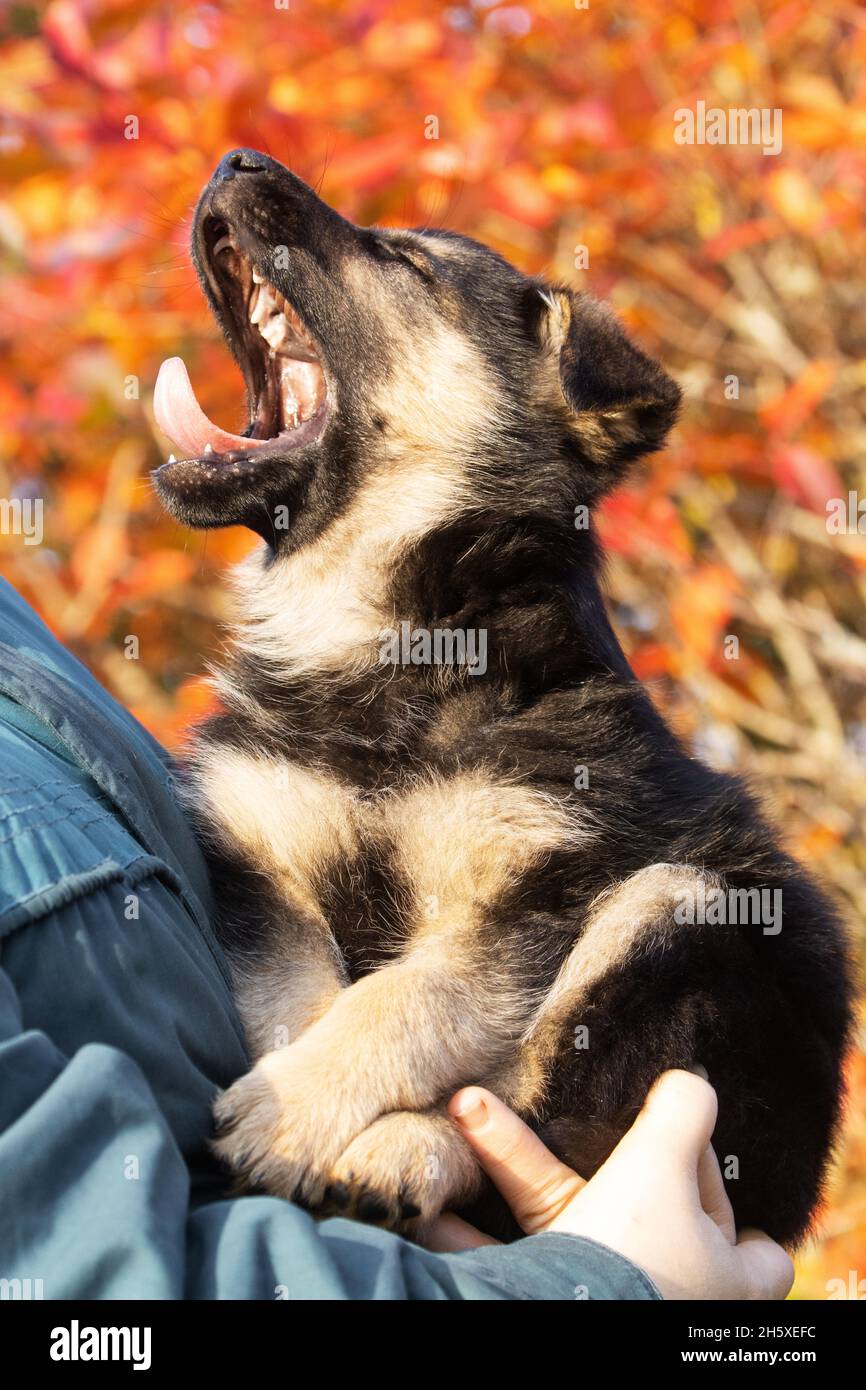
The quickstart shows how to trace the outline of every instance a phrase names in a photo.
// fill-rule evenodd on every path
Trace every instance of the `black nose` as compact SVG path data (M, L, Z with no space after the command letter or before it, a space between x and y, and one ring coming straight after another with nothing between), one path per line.
M254 150L243 148L238 148L225 155L221 160L213 176L216 181L226 181L234 178L236 174L265 172L270 162L267 157Z

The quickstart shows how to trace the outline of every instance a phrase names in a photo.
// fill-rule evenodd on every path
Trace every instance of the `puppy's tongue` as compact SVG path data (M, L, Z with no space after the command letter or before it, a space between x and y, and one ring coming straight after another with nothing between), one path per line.
M157 426L184 453L197 457L202 455L209 444L216 453L256 448L268 441L225 432L207 417L196 399L185 364L181 358L173 357L162 363L154 389L153 407Z

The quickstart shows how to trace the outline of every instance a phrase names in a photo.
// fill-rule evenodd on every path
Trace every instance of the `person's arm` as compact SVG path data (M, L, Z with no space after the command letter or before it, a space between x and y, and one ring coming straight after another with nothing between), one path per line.
M72 1298L566 1300L586 1296L603 1299L658 1297L649 1280L619 1255L557 1233L523 1240L509 1247L446 1255L430 1252L383 1231L342 1220L316 1224L306 1213L282 1199L257 1195L193 1205L188 1167L141 1068L121 1048L104 1043L82 1046L69 1055L44 1031L22 1027L22 1005L7 971L0 971L0 1278L39 1281L45 1299ZM118 884L45 918L6 940L3 959L27 993L34 951L49 951L61 970L82 969L78 954L63 955L63 943L86 938L95 915L111 924L123 920L125 886ZM141 899L141 918L128 929L159 940L161 896L156 884ZM178 1011L146 1022L151 1029L184 1026ZM86 982L76 978L78 1000L87 998Z

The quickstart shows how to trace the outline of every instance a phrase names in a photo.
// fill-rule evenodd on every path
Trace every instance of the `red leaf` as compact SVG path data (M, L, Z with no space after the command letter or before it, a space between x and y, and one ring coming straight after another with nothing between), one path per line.
M814 511L825 514L827 501L831 498L845 496L845 488L838 473L831 463L815 451L805 445L784 443L776 446L771 454L774 476L781 491L798 503Z

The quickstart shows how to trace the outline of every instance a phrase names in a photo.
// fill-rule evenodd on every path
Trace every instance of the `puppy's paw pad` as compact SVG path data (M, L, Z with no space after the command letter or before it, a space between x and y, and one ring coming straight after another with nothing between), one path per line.
M444 1117L398 1111L382 1117L352 1141L332 1169L321 1215L342 1215L416 1236L432 1223L449 1201L461 1190L468 1190L477 1174L477 1165L459 1135Z

